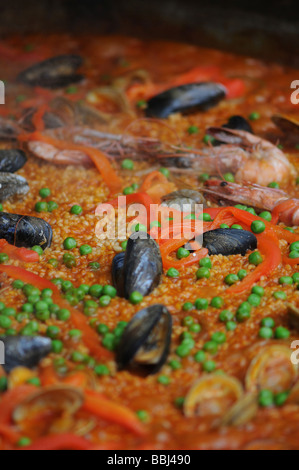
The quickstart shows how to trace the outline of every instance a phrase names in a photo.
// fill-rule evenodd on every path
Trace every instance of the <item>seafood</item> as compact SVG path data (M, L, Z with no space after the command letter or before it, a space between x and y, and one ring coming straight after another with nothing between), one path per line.
M77 69L82 66L83 60L79 55L61 55L46 60L40 63L35 64L29 68L23 71L18 75L17 80L22 83L35 87L38 86L46 88L55 89L65 87L71 84L79 82L83 79L83 75L76 74Z
M26 194L29 190L29 186L27 180L21 176L9 173L1 172L0 175L0 202L4 201L14 196L21 196Z
M17 149L11 149L7 150L3 149L4 150L0 150L0 172L4 172L13 173L17 171L22 168L25 164L27 160L26 154L21 150Z
M162 305L153 305L138 312L132 319L127 326L121 339L117 349L116 361L120 370L128 367L138 372L142 372L148 374L153 374L159 371L165 362L168 356L170 348L172 327L172 318L166 307Z
M203 246L209 250L209 255L222 255L227 256L235 254L240 254L244 256L248 250L255 250L257 247L257 240L254 234L248 231L244 230L232 229L217 229L203 233Z
M223 203L221 204L237 203L244 204L262 210L272 211L276 208L279 212L279 220L289 226L299 226L299 199L290 197L287 193L280 189L265 187L255 184L239 184L213 179L206 182L205 195L211 199Z
M298 375L298 366L292 364L291 359L290 350L288 346L280 344L274 344L262 348L252 361L247 371L245 379L245 383L247 391L257 391L265 389L278 393L290 389L294 384Z
M226 128L228 129L245 131L253 134L253 131L251 126L249 122L243 117L238 115L234 115L229 118L228 122L222 125L222 128Z
M298 119L294 116L290 116L278 114L272 116L272 120L286 135L290 140L299 143L299 123Z
M160 251L156 242L145 232L136 232L129 238L124 259L119 256L112 266L114 285L118 290L119 296L123 292L125 298L129 298L132 293L137 291L144 296L149 294L159 285L162 273L162 260ZM121 278L123 276L123 285Z
M196 191L187 189L181 189L183 190L176 191L166 195L161 198L162 202L161 206L166 207L172 208L184 212L194 212L197 205L203 205L203 207L206 207L206 202L202 194Z
M22 132L22 131L21 127L17 125L14 121L0 117L0 139L3 140L16 140L18 134Z
M204 111L214 106L226 96L226 90L224 86L220 84L211 82L204 82L202 83L195 83L186 85L182 85L168 90L153 97L147 102L146 113L147 117L167 118L170 114L178 112L184 113L199 110Z
M29 368L33 368L37 366L41 360L51 352L52 344L50 339L48 338L37 336L32 337L26 336L7 336L5 337L0 337L0 340L4 343L5 349L5 363L3 367L7 373L17 367L22 366Z
M118 253L114 258L112 264L112 279L114 287L117 289L118 296L123 297L124 297L124 273L125 253Z
M81 407L84 401L84 394L79 388L75 388L67 385L55 385L42 388L24 398L22 402L16 406L13 412L13 420L23 431L33 422L39 422L39 427L47 426L47 430L51 432L65 432L72 428L73 422L72 418ZM51 416L51 420L47 423L41 418L45 412Z
M187 417L215 415L222 415L236 402L243 396L243 388L240 382L236 378L229 376L223 376L212 374L208 376L206 375L193 384L193 385L185 397L184 406L184 413Z
M51 246L52 238L52 228L47 222L42 219L31 216L25 216L2 212L0 214L0 239L4 239L9 243L18 247L32 248L33 246L38 245L45 249Z
M296 306L292 304L288 304L287 307L288 307L288 311L287 313L288 317L288 321L289 325L297 331L299 331L299 310Z
M256 415L258 411L259 406L257 393L246 393L232 406L222 418L221 423L222 426L240 426L245 424L251 421Z

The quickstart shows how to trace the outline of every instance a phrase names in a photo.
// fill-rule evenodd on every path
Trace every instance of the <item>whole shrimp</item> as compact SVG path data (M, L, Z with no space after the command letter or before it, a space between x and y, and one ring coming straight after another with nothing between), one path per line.
M275 145L270 142L248 132L240 130L234 130L218 127L210 127L206 133L225 143L216 147L211 146L207 149L196 150L192 149L189 153L183 151L179 157L189 158L190 168L177 170L173 168L174 171L178 171L183 173L206 172L213 175L231 172L235 175L235 180L239 183L245 181L265 186L274 181L281 183L287 183L294 174L294 170L286 155ZM160 157L165 158L165 155Z
M276 218L288 226L299 226L299 199L290 197L287 193L279 189L272 188L261 186L257 184L246 184L241 185L236 183L231 183L214 179L211 179L206 182L205 192L207 197L219 203L225 204L238 203L243 204L262 210L267 210L272 212L272 218L274 223Z

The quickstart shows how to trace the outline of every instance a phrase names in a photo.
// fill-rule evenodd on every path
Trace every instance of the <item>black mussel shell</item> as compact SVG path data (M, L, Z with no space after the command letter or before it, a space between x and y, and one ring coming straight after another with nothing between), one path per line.
M0 117L0 140L12 140L12 141L17 139L18 134L22 132L22 129L14 121L10 120Z
M4 239L9 243L19 247L31 248L38 244L43 250L51 246L52 238L52 227L45 221L43 219L30 216L24 216L10 213L0 212L0 239Z
M224 86L220 84L212 82L203 82L179 86L168 90L150 99L147 103L146 114L148 117L163 118L167 118L170 114L178 112L185 113L199 110L200 111L204 111L209 109L214 106L226 96L226 90Z
M210 255L222 255L227 256L231 255L240 254L244 256L248 250L255 250L257 247L257 239L254 234L248 231L236 229L214 229L216 230L209 231L203 234L203 246L208 249Z
M171 340L172 326L172 318L167 308L162 305L153 305L138 312L132 319L127 326L122 336L119 344L117 348L116 359L119 369L128 368L137 372L141 372L147 374L157 373L166 361L169 354Z
M31 86L38 86L53 89L62 88L75 83L80 82L83 78L83 76L75 73L78 68L82 66L83 60L79 55L60 55L62 56L57 56L36 64L20 73L17 79L18 81Z
M112 264L112 279L114 287L117 289L117 293L119 297L124 297L124 269L125 253L118 253L114 258Z
M3 368L8 373L15 368L21 366L28 368L33 368L37 366L41 360L51 352L52 346L50 338L36 336L32 337L26 336L8 336L6 337L0 337L0 341L4 344L4 361Z
M4 150L0 150L0 172L4 172L13 173L17 171L22 168L25 164L27 160L26 155L22 150L16 149L2 149Z
M248 132L253 134L253 131L251 126L249 122L243 117L238 115L235 115L230 117L227 123L221 127L226 128L234 130L240 130Z
M159 247L155 241L145 232L136 232L129 238L126 250L124 264L124 296L128 299L132 293L136 291L145 296L149 294L159 285L163 269L161 255Z
M177 168L186 169L192 168L192 161L190 158L180 157L168 157L159 159L160 160L160 164L165 167L173 167Z
M10 173L0 172L0 202L4 201L14 196L19 196L27 194L29 190L29 186L27 180L21 176Z

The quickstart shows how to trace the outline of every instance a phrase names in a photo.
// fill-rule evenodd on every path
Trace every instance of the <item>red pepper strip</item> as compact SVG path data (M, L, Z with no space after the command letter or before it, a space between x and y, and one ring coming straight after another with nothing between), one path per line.
M139 436L144 436L147 432L143 424L139 420L133 411L126 407L117 403L113 402L105 397L100 395L96 392L88 390L89 391L85 391L85 402L82 409L96 416L109 422L112 422L120 425Z
M108 159L104 153L97 149L69 142L66 142L46 136L39 132L34 132L27 135L22 135L17 138L22 141L38 141L46 143L55 147L61 150L77 150L82 152L88 155L95 165L99 171L104 181L112 193L120 192L122 186L121 181Z
M5 424L1 424L0 422L0 436L2 436L6 439L11 443L15 443L20 439L21 435L21 434L12 429L11 427Z
M240 294L249 289L257 282L258 282L261 277L265 275L269 276L273 270L278 267L282 260L281 252L279 246L279 242L275 235L270 233L266 234L262 233L263 234L256 235L258 240L258 247L264 257L263 262L251 273L246 276L242 282L231 287L226 290L227 294Z
M283 262L283 264L293 266L299 264L299 258L288 258L290 257L285 255L282 260Z
M55 434L42 437L38 438L34 443L20 450L35 450L39 451L46 450L44 451L55 450L90 450L93 445L91 442L81 437L74 434Z
M43 119L44 115L48 109L49 109L47 104L45 104L39 107L39 108L34 114L32 118L32 122L34 126L36 131L40 132L44 131L45 127L45 123Z
M216 82L220 83L225 86L225 87L227 91L227 99L231 99L239 98L245 95L246 89L244 81L240 79L229 79L225 77L224 78L220 77Z
M181 240L169 240L161 246L161 252L163 264L164 269L174 268L178 269L186 267L192 265L197 262L208 254L208 250L205 248L201 249L194 254L190 254L189 258L180 259L182 260L169 259L168 256L173 252L187 243L188 241L186 238Z
M274 224L277 224L281 214L292 209L293 208L298 207L295 201L291 199L287 199L289 200L285 200L276 206L275 207L272 212L272 218L271 222Z
M213 222L213 228L215 228L221 224L223 220L223 217L227 216L231 214L237 219L242 222L249 226L250 226L253 221L257 220L264 221L266 228L266 232L267 234L271 233L275 235L280 239L283 239L291 243L299 240L299 235L294 234L289 231L282 228L283 227L278 226L266 221L260 217L252 214L248 212L234 207L229 206L222 209L216 217Z
M68 309L71 313L71 321L75 328L82 331L82 338L84 343L89 349L96 359L110 358L112 357L112 353L100 345L99 338L95 331L88 325L86 317L80 312L72 307L62 298L58 289L54 284L47 280L22 268L9 265L0 265L0 271L5 273L12 278L22 280L22 281L33 285L42 290L46 288L52 289L54 302L62 308Z
M0 251L8 255L11 259L28 262L35 262L39 261L39 255L35 251L26 249L27 248L19 248L9 244L6 240L2 239L0 239Z
M126 201L126 205L127 207L132 204L140 204L144 206L146 208L147 212L148 218L150 217L151 205L155 204L154 203L152 199L147 193L143 192L139 192L134 194L126 196L125 195ZM119 203L119 199L118 198L111 201L106 202L111 205L115 208L117 208Z
M11 423L12 414L16 406L24 400L28 396L36 391L36 387L29 385L22 385L5 392L2 396L0 403L1 410L0 417L0 425L4 424L5 425L10 425Z

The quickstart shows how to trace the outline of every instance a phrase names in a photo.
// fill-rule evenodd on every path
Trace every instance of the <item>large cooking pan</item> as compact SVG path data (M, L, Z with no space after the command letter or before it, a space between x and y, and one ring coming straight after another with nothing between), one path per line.
M212 0L208 1L198 0L87 0L82 1L70 0L13 0L13 2L0 2L0 34L38 32L73 31L77 33L92 32L101 34L118 33L153 39L159 38L190 42L206 46L223 49L285 63L299 68L298 46L299 42L299 23L298 10L295 0L272 0L271 4L257 0L251 0L248 4L239 0Z

